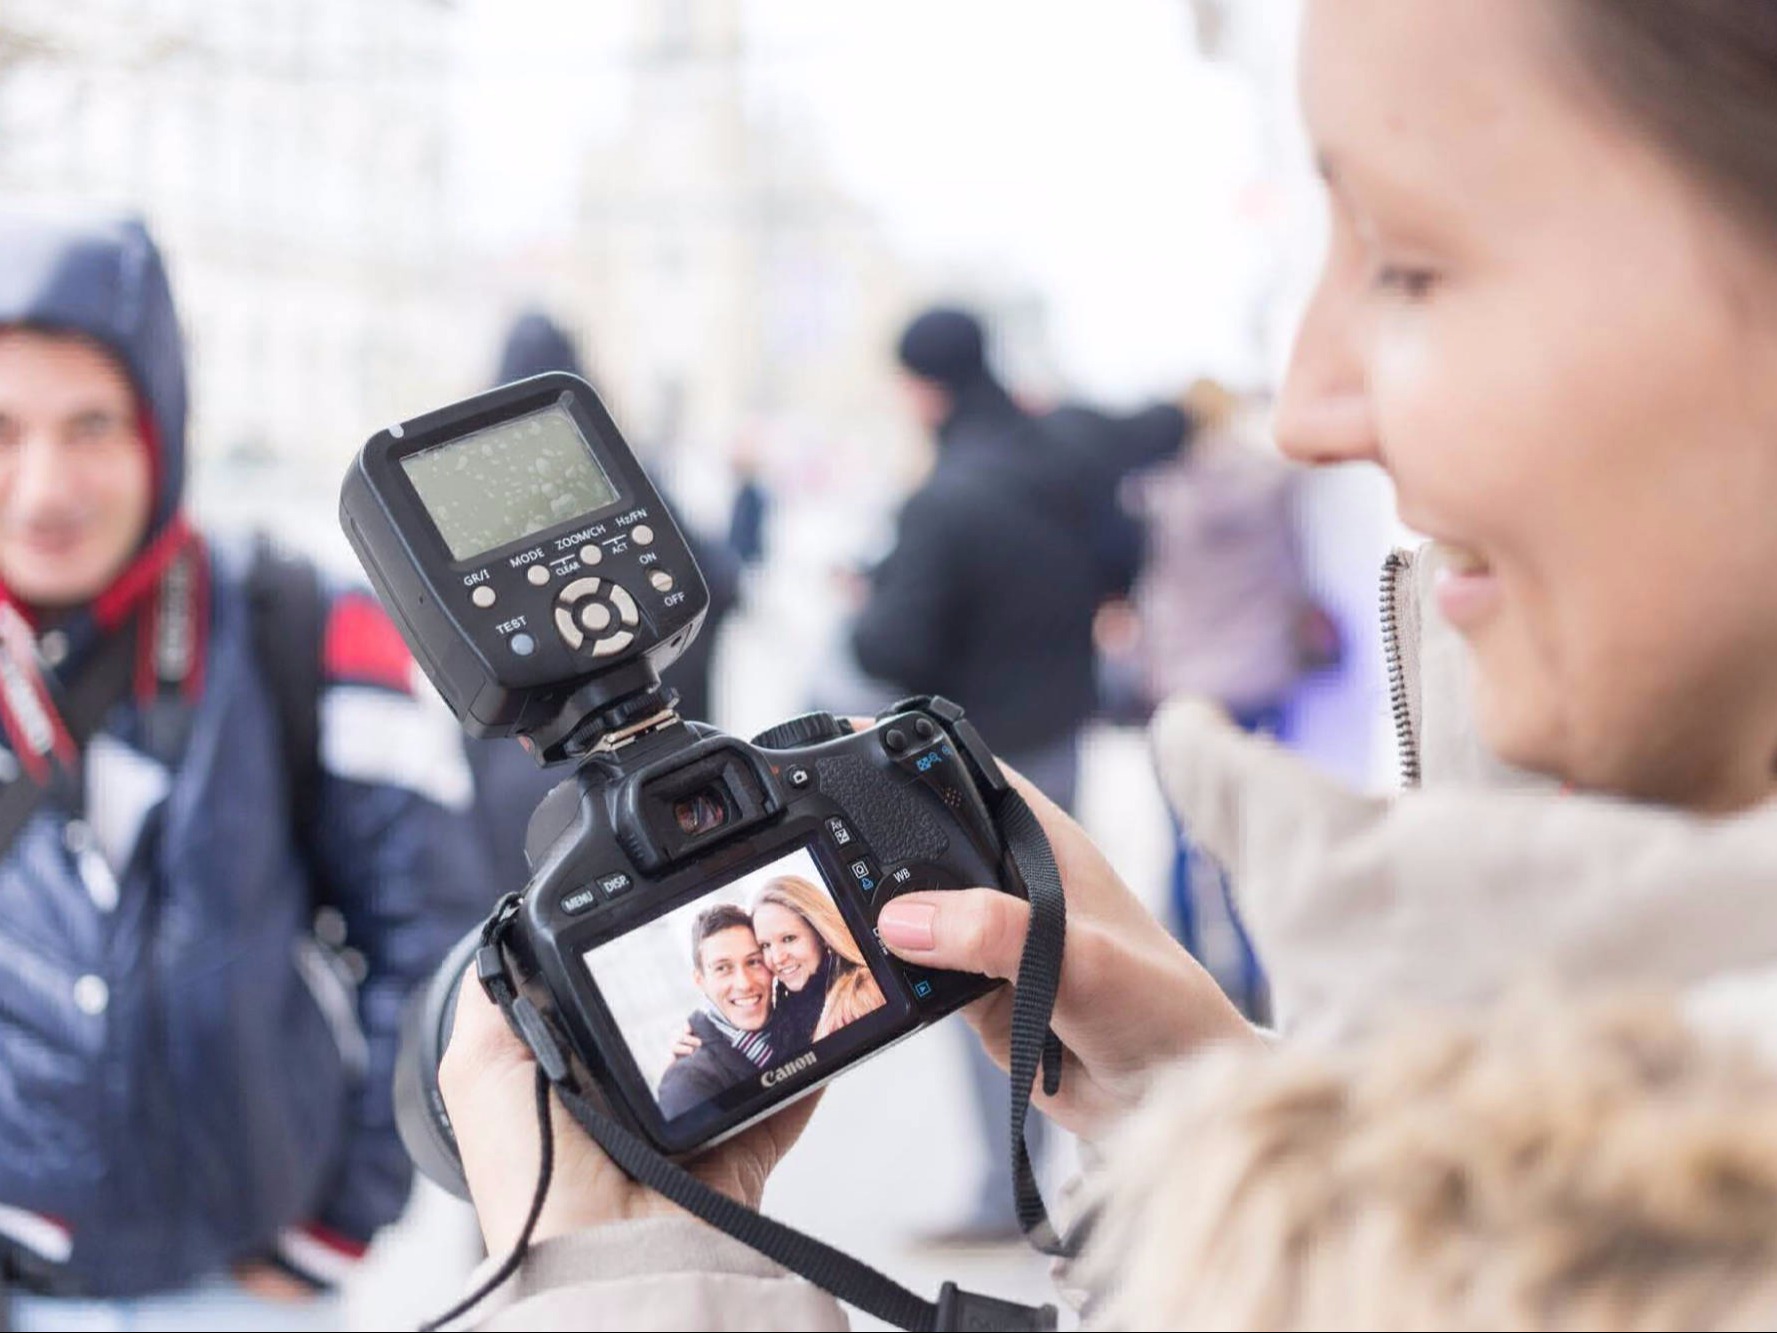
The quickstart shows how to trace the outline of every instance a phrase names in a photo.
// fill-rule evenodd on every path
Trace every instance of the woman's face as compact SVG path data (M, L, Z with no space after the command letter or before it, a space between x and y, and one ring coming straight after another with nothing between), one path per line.
M1300 333L1279 413L1280 443L1304 461L1376 460L1395 481L1402 520L1439 541L1438 607L1473 649L1480 731L1501 758L1591 788L1704 808L1739 807L1771 794L1777 745L1777 266L1777 247L1732 224L1711 197L1597 93L1563 46L1558 6L1545 0L1309 0L1301 77L1306 115L1331 198L1332 234L1325 268Z
M798 914L776 903L765 902L754 913L754 927L767 965L775 977L793 992L800 992L819 969L825 949L813 928Z

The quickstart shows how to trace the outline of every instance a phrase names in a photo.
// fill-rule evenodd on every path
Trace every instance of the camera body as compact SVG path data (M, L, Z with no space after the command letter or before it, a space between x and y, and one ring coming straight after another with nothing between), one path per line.
M499 388L383 431L366 444L341 491L342 524L382 601L439 692L470 734L518 736L540 762L577 761L533 814L526 847L533 874L516 903L496 913L498 966L522 1000L514 1023L545 1065L564 1061L570 1082L668 1155L686 1154L729 1135L994 987L987 977L907 968L884 949L874 929L884 903L906 892L986 886L1026 895L993 813L1005 779L960 707L940 698L909 699L860 732L824 713L795 718L745 742L678 716L658 677L701 626L709 595L677 525L588 385L554 373ZM480 929L463 940L411 1012L396 1076L396 1117L416 1165L448 1189L465 1191L437 1075L467 962L489 965Z
M985 993L994 984L979 976L909 968L887 953L874 931L883 904L909 891L1018 883L984 798L980 763L992 764L958 710L943 700L911 701L860 733L822 713L793 720L747 743L682 721L662 729L634 753L589 759L540 806L530 829L533 876L504 944L511 978L552 1026L575 1067L576 1083L667 1154L682 1154L725 1137L853 1064ZM686 1093L669 1094L672 1065L656 1075L647 1066L668 1054L656 1045L638 1045L647 1005L631 992L643 970L624 957L640 931L664 929L668 945L693 956L699 949L693 912L744 898L738 883L769 884L790 875L812 884L832 903L880 1003L825 1032L777 1031L770 1056L729 1082L716 1072ZM696 963L687 961L683 977L664 978L682 1000L723 1008L723 997L696 999L691 989ZM771 1012L792 1002L787 986L773 979ZM819 967L808 969L807 986L820 984ZM659 950L633 956L646 967Z

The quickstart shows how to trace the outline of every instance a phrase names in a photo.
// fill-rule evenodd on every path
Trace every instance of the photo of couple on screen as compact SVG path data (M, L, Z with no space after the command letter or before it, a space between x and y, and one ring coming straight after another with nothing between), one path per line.
M885 997L807 850L802 848L664 916L636 932L602 946L588 959L664 1118L675 1119L724 1092L798 1058L824 1038L886 1005Z

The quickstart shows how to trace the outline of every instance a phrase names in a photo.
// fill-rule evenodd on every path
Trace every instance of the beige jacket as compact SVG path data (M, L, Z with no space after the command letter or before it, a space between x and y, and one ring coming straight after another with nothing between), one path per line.
M1467 663L1460 641L1436 619L1423 616L1426 572L1403 558L1388 611L1400 661L1396 686L1404 739L1417 756L1423 785L1388 798L1353 794L1265 740L1248 737L1202 703L1174 703L1155 720L1154 745L1167 794L1197 838L1228 865L1254 938L1270 972L1283 1031L1309 1039L1337 1039L1394 1014L1427 1006L1481 1004L1515 982L1541 974L1566 984L1656 982L1686 987L1700 1016L1769 1039L1777 1036L1777 804L1735 818L1707 819L1558 791L1504 769L1482 751L1457 704L1467 698ZM540 1246L504 1291L488 1328L843 1328L840 1308L823 1294L691 1220L616 1227ZM1181 1161L1151 1172L1141 1187L1162 1192ZM1137 1114L1165 1117L1164 1105Z

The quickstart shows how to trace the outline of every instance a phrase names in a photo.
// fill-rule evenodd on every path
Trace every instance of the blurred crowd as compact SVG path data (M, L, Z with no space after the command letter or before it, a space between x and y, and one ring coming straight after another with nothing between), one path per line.
M0 1222L10 1316L20 1327L48 1326L98 1308L136 1319L321 1327L342 1317L331 1294L405 1202L410 1173L393 1125L388 1085L404 1001L502 891L524 884L529 813L561 777L511 741L457 736L376 600L260 532L199 530L185 506L186 360L175 295L151 233L136 219L84 210L11 212L0 249L0 490L8 771L5 829L4 1112L14 1152L0 1179ZM959 699L998 754L1065 809L1076 805L1082 736L1097 719L1135 725L1179 688L1218 698L1245 726L1287 736L1291 690L1304 673L1338 667L1337 632L1308 591L1296 545L1290 469L1253 433L1252 406L1210 380L1132 415L1075 403L1033 408L996 373L982 319L947 305L915 315L882 361L933 452L879 560L831 570L848 599L841 638L850 660L808 702L868 709L923 692ZM684 717L710 716L723 631L771 546L779 497L741 465L724 532L685 527L711 598L703 633L664 675ZM1218 875L1192 877L1189 836L1179 829L1171 900L1182 939L1235 941L1218 966L1249 1013L1265 1015L1264 979ZM934 1221L933 1240L965 1243L1018 1240L998 1137L1008 1111L1004 1077L980 1055L971 1060L984 1174L964 1215ZM490 382L587 369L566 330L534 310L512 324Z

